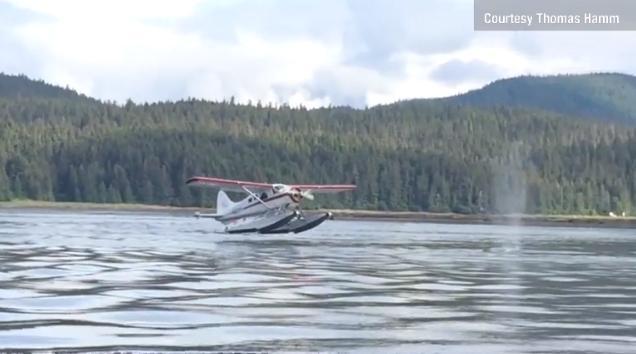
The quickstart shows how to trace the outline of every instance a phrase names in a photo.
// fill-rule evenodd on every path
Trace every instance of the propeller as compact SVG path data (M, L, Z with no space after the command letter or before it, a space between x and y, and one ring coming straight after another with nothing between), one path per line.
M313 200L314 196L311 192L311 190L302 190L298 188L293 188L293 190L292 194L295 201L298 202L303 199Z
M311 192L311 190L301 190L300 194L301 194L302 197L307 199L310 200L314 200L314 196Z

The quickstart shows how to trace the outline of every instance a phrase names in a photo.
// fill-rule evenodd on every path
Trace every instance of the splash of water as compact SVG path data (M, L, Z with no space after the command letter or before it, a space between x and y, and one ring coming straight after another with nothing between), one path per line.
M520 226L521 218L525 213L526 209L527 181L524 169L524 159L521 150L521 144L517 143L512 145L506 156L491 164L491 169L493 176L492 193L494 205L494 211L499 214L505 216L507 221L512 225Z

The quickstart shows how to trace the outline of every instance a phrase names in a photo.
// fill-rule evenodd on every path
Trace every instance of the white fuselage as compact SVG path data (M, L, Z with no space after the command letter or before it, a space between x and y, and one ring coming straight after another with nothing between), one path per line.
M255 193L249 196L232 206L230 210L217 218L217 220L225 224L239 222L243 219L265 216L279 213L291 209L295 210L301 202L302 197L299 191L291 189L289 186L277 184L273 189L265 192Z

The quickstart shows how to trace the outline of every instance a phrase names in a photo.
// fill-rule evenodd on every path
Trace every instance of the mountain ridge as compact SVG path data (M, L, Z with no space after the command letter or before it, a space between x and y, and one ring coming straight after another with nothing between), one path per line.
M38 80L32 79L23 74L13 75L2 73L0 71L0 97L9 99L32 98L51 98L56 99L60 98L71 99L92 99L75 91L75 90L48 83L42 80Z
M406 103L425 104L440 102L448 104L481 107L508 106L506 107L537 109L575 117L628 122L636 122L636 105L630 104L636 101L636 76L622 73L590 73L588 74L567 74L536 76L530 75L499 79L474 90L452 96L441 98L419 98L400 101L368 107L367 109L397 105ZM41 80L34 80L24 75L9 75L0 73L0 98L47 98L88 99L105 103L97 99L77 93L76 91L47 83ZM182 99L175 101L166 101L150 102L146 104L176 103L188 100ZM333 107L334 108L360 110L349 106ZM330 107L318 107L310 110L326 109ZM211 103L221 103L216 101L200 100Z
M623 121L579 119L544 110L501 107L480 107L437 100L414 100L359 110L335 107L310 110L285 106L239 105L232 101L219 103L197 100L137 105L129 100L124 106L90 99L74 99L74 93L65 91L70 100L45 91L44 99L0 98L0 200L25 199L59 201L162 204L183 206L210 205L214 198L208 193L188 188L183 181L196 174L248 180L296 183L353 183L359 185L356 191L313 201L309 206L385 210L402 210L471 213L491 212L568 213L606 214L610 211L628 211L636 202L636 127Z
M589 118L595 118L634 122L636 118L636 89L636 76L619 73L592 73L588 74L567 74L543 76L522 76L497 80L478 89L440 100L456 104L473 105L478 107L497 106L538 109L560 113L565 115Z

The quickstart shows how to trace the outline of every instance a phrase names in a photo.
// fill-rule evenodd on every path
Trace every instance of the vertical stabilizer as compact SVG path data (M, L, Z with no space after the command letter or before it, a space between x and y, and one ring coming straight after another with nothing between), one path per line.
M231 200L223 190L219 191L217 197L216 210L216 214L221 215L223 215L230 211L235 204L235 203L231 201Z

